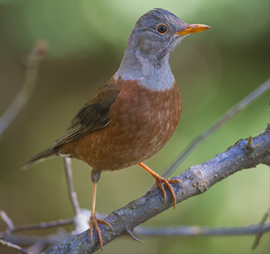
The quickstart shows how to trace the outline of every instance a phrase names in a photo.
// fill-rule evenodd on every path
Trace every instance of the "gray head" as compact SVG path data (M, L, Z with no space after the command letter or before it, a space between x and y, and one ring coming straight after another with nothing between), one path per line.
M185 36L179 36L176 32L186 29L188 25L176 16L170 12L166 10L162 9L155 9L148 12L139 18L129 38L129 43L128 48L133 47L139 48L142 53L147 57L152 58L156 60L161 60L164 56L169 56L178 44L182 41Z
M184 22L172 13L166 10L158 8L150 11L140 17L130 35L127 47L120 67L116 74L117 78L120 75L122 79L128 79L132 80L137 79L141 81L140 84L146 86L154 90L166 89L175 81L168 62L170 55L176 47L184 38L190 34L209 29L210 27L203 25L190 25ZM162 77L158 74L161 67L166 76Z

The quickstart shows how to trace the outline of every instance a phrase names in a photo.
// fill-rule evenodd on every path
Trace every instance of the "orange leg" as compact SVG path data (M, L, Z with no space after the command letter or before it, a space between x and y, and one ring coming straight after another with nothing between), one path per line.
M102 251L103 249L103 242L101 234L101 231L99 227L98 223L104 224L108 226L113 230L112 226L106 221L101 219L97 219L96 216L95 212L96 200L97 182L93 182L93 186L92 203L92 207L90 219L90 239L92 243L93 231L95 227L96 230L98 235L99 243Z
M183 189L184 187L182 183L179 179L166 179L159 175L143 163L142 162L138 164L152 175L155 178L156 182L156 186L160 188L163 194L164 198L164 202L166 203L166 193L163 184L165 184L169 190L172 196L172 197L174 204L174 209L176 205L176 199L174 191L171 185L172 183L176 183L176 182L181 184Z

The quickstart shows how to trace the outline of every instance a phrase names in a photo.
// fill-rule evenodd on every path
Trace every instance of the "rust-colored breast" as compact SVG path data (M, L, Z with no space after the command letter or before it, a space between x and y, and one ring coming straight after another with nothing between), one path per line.
M63 148L65 152L71 154L76 158L84 161L96 170L112 170L121 169L136 164L153 156L166 144L173 134L178 124L181 113L181 95L178 87L176 83L173 84L171 89L163 91L151 91L134 81L124 81L118 79L117 84L120 88L120 92L116 100L113 104L109 112L109 116L111 120L109 125L103 129L97 130L75 141L65 145Z

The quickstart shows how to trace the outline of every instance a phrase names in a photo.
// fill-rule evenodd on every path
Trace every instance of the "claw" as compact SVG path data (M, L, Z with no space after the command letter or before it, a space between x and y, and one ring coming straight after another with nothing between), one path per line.
M164 202L166 203L166 192L164 188L164 184L166 185L170 192L171 193L174 204L174 209L176 205L176 199L174 191L171 185L172 183L176 183L176 182L181 184L183 189L184 187L184 186L182 182L178 179L166 179L159 175L147 166L142 162L140 162L139 165L152 175L155 178L156 182L156 186L160 188L163 194L164 198Z
M93 213L90 218L90 240L92 243L93 231L95 227L98 235L98 237L101 250L103 250L103 242L101 234L101 231L99 226L98 223L105 224L105 225L110 227L112 231L113 229L113 228L108 221L103 220L101 219L97 219L95 215Z
M155 176L156 182L156 186L160 188L163 194L164 198L164 203L166 203L166 192L164 188L164 185L166 185L170 192L171 193L174 204L174 209L176 205L176 197L173 189L171 184L176 182L182 185L183 189L184 188L183 183L178 179L166 179L158 175L159 176Z

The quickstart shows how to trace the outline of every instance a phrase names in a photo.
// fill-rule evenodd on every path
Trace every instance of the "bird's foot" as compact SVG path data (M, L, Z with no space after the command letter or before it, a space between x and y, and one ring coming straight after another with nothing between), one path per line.
M164 197L164 201L166 204L166 192L164 188L164 185L166 185L170 192L171 193L174 204L174 209L176 205L176 197L173 188L171 184L174 183L178 183L182 185L182 188L184 188L184 186L182 182L178 179L166 179L161 176L157 175L155 176L154 176L156 180L156 186L161 189L162 192Z
M159 175L147 166L142 162L140 162L139 165L140 166L143 168L155 178L156 182L156 186L161 189L162 192L164 197L164 201L166 204L166 193L164 187L164 185L166 185L171 193L174 204L174 209L176 205L176 199L174 191L171 185L172 183L176 183L176 182L181 184L183 189L184 187L184 186L182 182L178 179L166 179Z
M101 250L103 250L103 242L101 234L101 231L99 226L98 223L105 224L105 225L110 227L112 231L113 229L113 228L108 221L103 220L101 219L97 219L95 214L91 214L90 219L90 240L92 243L93 231L95 227L98 235L98 237Z

